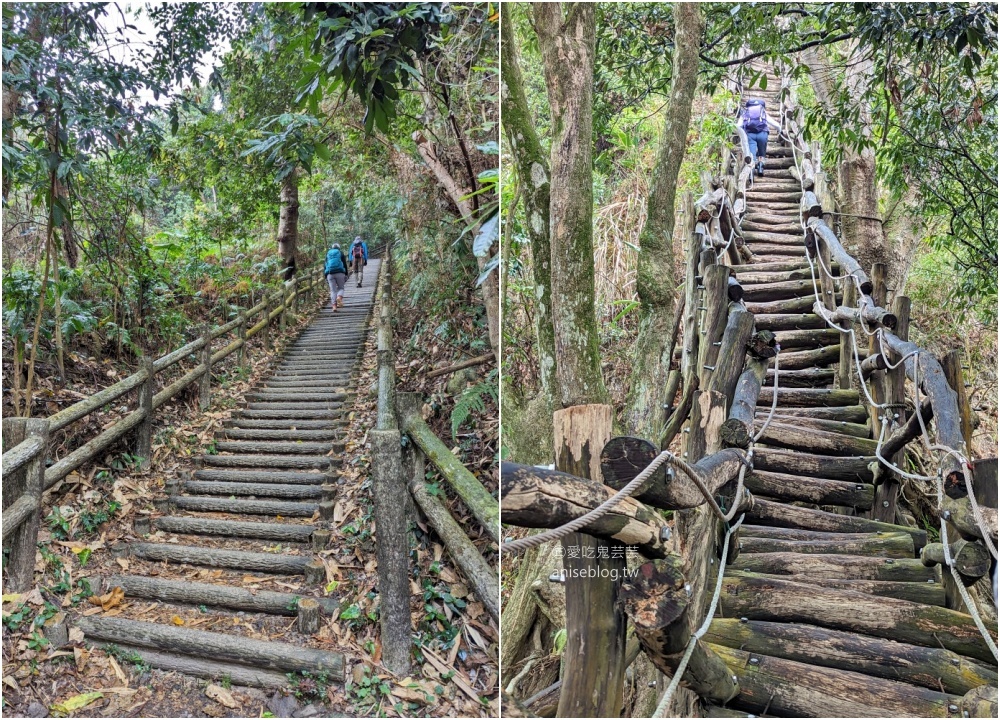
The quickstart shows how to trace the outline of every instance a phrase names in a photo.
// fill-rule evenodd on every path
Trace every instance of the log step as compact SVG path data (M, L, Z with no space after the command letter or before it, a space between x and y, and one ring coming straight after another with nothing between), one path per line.
M721 616L780 622L803 623L928 647L944 649L993 665L995 660L970 616L953 610L885 597L877 597L861 592L839 590L776 578L755 576L727 577L723 581L720 608Z
M733 577L775 579L813 585L843 591L860 592L879 597L888 597L926 605L946 607L946 598L944 586L937 582L905 582L828 578L800 575L786 575L782 576L752 573L745 571L730 570L727 575Z
M779 386L787 388L828 387L832 384L835 374L834 370L812 367L807 369L783 369L779 371ZM775 372L768 369L765 381L765 385L773 385Z
M752 231L744 229L744 238L746 242L765 243L794 246L804 253L804 243L800 230L798 234L773 232Z
M312 499L321 497L323 491L320 485L310 484L294 484L290 485L259 483L225 482L199 481L194 480L181 483L182 491L207 495L217 495L235 497L250 497L296 499Z
M217 661L240 663L260 668L291 672L327 673L331 679L342 683L344 679L344 658L342 654L271 641L261 641L238 636L111 617L79 617L75 623L88 639L118 644L132 645L169 652L174 652Z
M798 370L816 369L830 365L839 361L840 345L839 343L811 350L804 350L796 352L781 352L779 359L779 366L782 372Z
M784 406L803 407L825 407L858 406L859 400L859 391L851 389L783 389L779 387L778 394L778 407ZM771 406L773 389L768 387L762 387L757 405Z
M778 414L795 417L800 416L815 419L834 421L840 421L858 424L867 422L869 418L866 408L859 405L835 407L784 407L779 404ZM756 409L758 413L762 411L766 413L771 405L763 406L758 405Z
M783 500L808 502L823 505L839 505L865 510L871 509L874 497L874 486L868 483L843 481L792 474L770 472L756 469L745 478L746 485L752 493Z
M335 448L336 443L303 440L299 441L258 441L238 440L226 441L216 441L216 449L220 452L242 454L273 454L298 455L323 454ZM340 443L342 449L344 444Z
M198 469L192 474L195 479L207 481L230 482L252 482L282 484L317 485L334 482L337 477L331 474L316 472L284 471L228 470Z
M823 329L828 327L826 321L818 315L811 313L789 313L787 314L760 314L755 316L755 330L785 331L790 330Z
M768 712L780 717L950 717L949 706L958 707L961 697L907 684L847 671L807 664L710 644L738 679L741 693L729 703L756 712Z
M331 458L320 455L307 455L297 456L253 454L245 454L243 455L203 455L198 458L203 465L214 467L241 467L262 468L266 467L283 468L308 468L326 470L331 467Z
M223 428L250 429L284 429L288 430L303 429L336 429L346 424L346 420L340 419L259 419L238 418L229 420L223 422Z
M220 512L224 513L296 517L312 517L318 509L318 504L313 502L297 502L270 500L247 500L212 497L190 496L172 496L169 501L178 509L187 511L206 512Z
M854 437L834 432L829 432L812 428L799 426L791 422L784 422L772 419L759 441L770 446L798 450L809 451L815 454L826 454L838 456L874 456L878 442L865 438Z
M771 422L790 423L802 428L808 428L845 434L860 438L868 438L872 435L870 425L865 424L792 416L782 414L779 410L773 417ZM769 411L757 408L755 415L755 426L758 431Z
M812 280L807 279L787 280L761 284L756 284L744 286L744 302L760 302L782 300L805 296L814 296L814 288ZM787 254L785 253L772 253L765 247L756 248L750 247L754 252L760 254ZM801 254L805 252L803 248L794 249L794 254Z
M805 330L779 331L775 333L776 341L781 347L783 352L791 349L810 348L821 348L840 344L842 334L839 330L832 328L817 330Z
M302 595L256 589L251 591L243 588L185 581L174 581L148 577L128 576L112 576L106 580L105 587L121 587L127 597L136 597L196 606L200 605L286 616L296 616L296 603ZM327 614L339 613L339 602L331 598L313 597L320 606L321 611Z
M294 415L289 413L317 413L319 418L335 411L342 407L343 403L339 401L316 401L312 402L305 400L300 401L269 399L248 402L247 411L280 412L286 413L281 417L298 417L298 414Z
M906 532L914 538L914 550L918 551L927 543L927 534L925 530L896 525L858 517L840 515L819 510L798 507L757 498L754 505L746 514L747 521L754 524L828 532L865 533L874 532Z
M927 567L918 559L911 557L883 556L874 557L862 555L779 552L773 551L759 554L741 554L730 565L731 569L774 575L804 575L811 578L852 579L905 582L939 582L941 577L939 566Z
M913 559L914 553L912 537L905 533L893 534L850 534L850 539L844 534L840 538L820 541L805 541L740 536L740 551L745 555L765 553L831 554L848 555L863 555L881 557ZM784 574L770 571L766 574ZM917 582L915 579L903 582Z
M753 253L757 254L777 256L799 257L805 255L805 246L801 243L797 245L790 245L752 241L748 241L747 245Z
M220 536L302 543L310 542L312 534L316 528L311 525L297 525L281 523L261 523L241 521L222 520L194 517L164 516L152 519L152 527L158 530L178 534Z
M278 419L287 420L310 419L324 419L331 420L340 417L341 413L338 409L290 409L260 408L243 409L234 417L238 421L244 419Z
M880 639L856 633L827 629L804 624L715 618L705 638L710 643L741 650L757 655L763 655L855 672L959 695L983 684L997 685L997 670L949 651Z
M293 441L298 440L326 440L331 442L337 437L337 433L332 429L298 429L294 430L288 429L284 430L278 429L251 429L229 428L220 433L221 437L232 440L266 440L270 441L279 440Z
M877 459L873 456L838 456L813 454L798 450L790 450L765 446L756 446L753 466L758 470L816 477L823 477L835 480L869 483L875 482L873 467L877 465Z
M274 554L200 547L161 543L130 543L126 546L130 554L136 557L153 561L165 561L211 567L235 569L246 571L271 573L283 575L304 575L306 565L312 560L312 556L300 556L285 554Z

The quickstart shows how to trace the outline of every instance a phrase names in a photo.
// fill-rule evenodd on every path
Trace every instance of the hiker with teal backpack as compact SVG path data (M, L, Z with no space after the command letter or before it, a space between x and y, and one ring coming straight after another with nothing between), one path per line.
M751 156L756 158L755 175L764 176L764 160L766 153L770 126L779 131L781 127L767 116L765 101L758 99L748 99L745 106L740 115L737 126L743 128L747 136Z
M362 287L363 277L363 267L367 265L368 259L368 250L367 245L360 236L357 236L350 247L349 252L350 261L353 268L353 271L357 278L357 287Z
M327 254L324 271L330 290L331 298L331 304L333 312L337 312L339 307L343 307L343 297L348 271L348 259L340 247L339 243L334 243Z

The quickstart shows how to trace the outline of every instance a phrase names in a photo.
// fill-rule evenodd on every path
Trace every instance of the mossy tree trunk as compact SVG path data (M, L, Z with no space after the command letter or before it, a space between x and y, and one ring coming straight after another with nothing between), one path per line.
M550 188L548 159L538 137L528 105L518 58L513 23L509 15L501 24L501 90L504 110L502 119L505 132L520 180L527 229L532 255L532 268L535 287L536 325L536 338L542 390L549 406L559 394L556 370L555 343L551 309L551 249L549 235L550 211ZM515 11L511 6L503 11L508 14Z
M540 3L532 6L533 18L543 62L552 125L549 233L551 250L552 317L560 407L608 402L608 393L602 378L594 301L592 155L592 93L595 50L595 7L588 3Z
M298 173L294 170L282 180L280 199L280 205L279 224L277 233L278 249L284 270L284 279L289 280L294 276L296 269L295 257L297 249L299 209L298 186Z
M672 325L679 279L676 275L672 243L675 215L675 200L677 181L685 150L693 100L697 86L700 46L704 23L699 5L695 3L678 3L674 5L675 45L670 101L664 112L662 132L647 205L647 220L640 236L640 251L638 259L637 289L640 300L640 324L635 350L636 361L632 375L627 424L630 432L640 437L659 438L664 418L663 408L673 400L664 396L670 367L674 334Z

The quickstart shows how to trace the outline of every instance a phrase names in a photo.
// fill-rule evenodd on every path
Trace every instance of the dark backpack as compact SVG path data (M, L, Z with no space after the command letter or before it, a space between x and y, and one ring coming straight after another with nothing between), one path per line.
M353 245L352 251L354 259L363 259L364 255L363 251L363 247L360 243Z
M748 100L743 115L745 131L752 133L758 133L767 130L767 125L765 107L764 102L760 100Z

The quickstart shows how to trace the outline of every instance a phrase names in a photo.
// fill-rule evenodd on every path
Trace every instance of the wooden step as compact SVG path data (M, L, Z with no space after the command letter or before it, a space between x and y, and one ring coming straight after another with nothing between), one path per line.
M230 497L250 497L304 500L320 498L323 493L322 486L314 484L281 484L238 482L218 482L193 480L180 483L181 490L192 494L225 496Z
M829 667L897 681L961 696L978 685L996 685L998 679L996 669L944 649L912 645L850 632L834 630L798 623L779 623L764 621L714 618L705 638L708 642L742 650L755 655L766 655L823 667Z
M338 418L340 414L340 409L288 409L268 408L262 409L257 407L239 411L235 416L235 420L250 419L280 419L284 420L315 419L323 419L330 420Z
M779 717L950 717L949 706L957 706L961 697L911 685L857 673L792 661L721 646L709 644L722 658L738 679L741 693L729 703L748 710L771 713Z
M347 422L342 419L283 419L279 418L265 419L236 418L222 422L224 428L269 429L332 429L341 427Z
M316 502L297 502L273 500L243 499L179 495L170 497L170 501L177 509L195 512L213 512L237 514L278 516L289 517L312 517L320 507Z
M316 485L335 482L338 476L328 473L305 471L278 471L252 470L198 469L193 473L193 477L198 480L224 482L253 482L283 484Z
M860 517L840 515L823 511L799 507L757 498L753 506L746 514L747 521L753 524L829 532L865 533L876 532L906 532L913 537L915 551L919 551L927 543L927 534L925 530L885 523Z
M802 575L786 575L782 576L751 573L744 571L729 570L726 576L736 578L740 577L777 580L800 583L842 591L859 592L878 597L887 597L925 605L940 607L946 607L946 597L944 587L940 582L905 582L828 578L819 578Z
M840 347L839 343L811 350L804 350L796 352L781 352L778 358L779 367L781 371L817 370L820 368L827 367L838 362L840 354Z
M834 456L809 453L799 450L790 450L757 445L754 456L754 467L759 470L815 477L823 477L831 479L864 483L871 483L874 479L873 466L878 464L875 456Z
M788 407L779 405L778 412L783 415L793 417L803 416L809 418L861 424L867 422L869 418L868 410L861 405L836 407ZM757 411L764 410L769 410L770 406L758 406Z
M816 329L823 329L828 327L826 321L818 315L811 313L784 313L782 314L756 314L755 319L755 330L769 330L773 332L780 331Z
M790 388L830 387L835 377L834 370L812 367L805 369L780 369L779 374L779 387ZM768 370L765 383L770 386L774 381L774 370Z
M850 456L863 456L874 457L878 441L801 426L787 420L780 421L772 419L758 442L771 446L804 451L819 455Z
M290 542L307 543L311 541L312 534L317 528L311 525L297 525L285 523L265 523L211 519L199 517L162 516L151 519L152 529L178 534L232 537Z
M778 244L753 241L748 241L747 245L754 254L776 256L800 257L805 255L805 247L802 243L796 244Z
M781 300L806 296L814 296L814 285L811 279L802 279L800 280L789 280L760 284L753 284L744 286L744 302L761 302ZM800 254L804 253L804 249L800 249Z
M264 572L282 575L293 575L304 574L306 566L313 560L312 555L297 556L286 553L263 553L161 543L128 543L127 550L134 557L155 561L164 561L210 567L234 569L255 572Z
M795 474L779 473L756 469L745 478L747 488L753 493L783 500L808 502L823 505L840 505L868 511L872 506L874 495L874 485L856 481L846 481Z
M804 254L805 245L801 233L789 233L753 231L744 229L744 238L747 243L762 243L793 246L797 248Z
M798 540L751 537L741 534L739 542L741 555L749 555L769 553L825 554L854 555L913 559L914 553L912 537L905 533L885 534L842 534L830 540ZM768 571L768 574L786 574Z
M259 453L279 455L314 455L323 454L336 449L338 445L343 449L343 443L337 443L330 441L290 441L268 440L222 440L216 442L215 447L218 452L245 454L254 454Z
M853 423L785 415L777 411L772 418L772 422L790 422L800 427L809 428L831 432L837 432L860 438L870 438L872 433L869 425L860 423ZM759 431L765 419L769 414L769 409L759 409L755 410L755 429Z
M912 558L912 550L909 558L893 556L877 557L862 555L805 553L793 552L769 552L757 554L742 553L730 565L731 569L774 575L803 575L809 577L836 579L854 579L905 582L940 582L941 572L938 566L927 567L918 559Z
M331 458L323 455L303 455L299 456L281 455L245 454L247 455L202 455L197 460L207 467L236 467L259 468L288 468L328 470L331 466Z
M805 389L801 388L783 389L779 387L778 394L778 407L787 406L803 408L816 407L826 407L857 406L859 402L859 391L852 389ZM758 401L759 406L770 406L772 401L773 389L769 387L762 387L760 393Z
M841 344L842 332L834 328L827 328L822 330L788 331L779 331L775 333L776 342L781 346L782 351L824 347Z
M945 649L992 665L995 660L970 616L953 610L858 592L837 590L807 583L792 582L775 577L724 577L719 611L723 616L780 622L803 623L928 647Z
M285 441L304 440L326 440L331 442L339 435L332 429L298 429L294 430L268 429L249 429L229 428L218 433L217 437L233 440L261 440L274 441L281 440Z
M272 641L263 641L232 635L109 617L80 617L74 623L84 634L86 639L118 644L134 645L220 661L240 663L255 667L291 672L326 673L331 680L344 682L344 658L343 654Z

